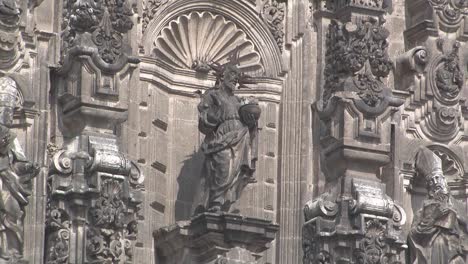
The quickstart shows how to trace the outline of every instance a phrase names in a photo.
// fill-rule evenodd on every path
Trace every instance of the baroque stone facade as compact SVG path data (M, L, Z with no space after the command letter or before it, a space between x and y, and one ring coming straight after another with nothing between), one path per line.
M60 264L75 263L149 264L212 263L304 264L329 263L370 264L467 263L468 250L466 210L468 198L467 100L468 92L468 0L53 0L0 0L0 263Z

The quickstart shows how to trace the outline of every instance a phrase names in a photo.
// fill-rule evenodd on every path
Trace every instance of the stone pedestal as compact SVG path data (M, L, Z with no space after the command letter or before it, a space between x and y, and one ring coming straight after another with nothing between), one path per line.
M188 221L181 221L172 226L160 229L154 232L156 258L156 263L167 264L225 264L234 263L238 264L245 263L254 264L264 251L267 250L270 242L275 239L279 226L267 220L245 217L238 215L222 213L204 213L194 217Z

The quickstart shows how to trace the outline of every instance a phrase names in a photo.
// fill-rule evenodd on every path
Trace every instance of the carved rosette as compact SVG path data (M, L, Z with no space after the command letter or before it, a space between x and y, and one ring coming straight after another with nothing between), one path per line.
M132 8L127 0L64 0L64 4L62 30L62 57L67 55L71 48L78 46L89 46L88 40L90 37L98 52L99 56L105 63L112 64L116 63L124 53L124 48L123 37L133 26L133 22L131 18L133 14Z

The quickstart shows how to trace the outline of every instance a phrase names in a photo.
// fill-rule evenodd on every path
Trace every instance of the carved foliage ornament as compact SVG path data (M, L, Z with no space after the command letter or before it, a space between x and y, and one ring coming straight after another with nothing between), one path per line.
M238 53L238 66L241 71L252 76L263 74L264 70L261 59L252 42L248 39L247 35L232 22L220 15L216 15L209 12L193 12L183 15L172 21L163 29L155 41L155 56L159 59L173 66L178 68L199 70L205 72L210 69L209 65L213 63L224 65L230 60L230 56L234 53Z
M122 44L123 34L127 33L133 26L131 18L133 13L130 5L127 0L65 0L62 29L62 34L64 51L76 45L81 34L87 33L91 33L93 43L97 46L100 57L106 62L111 64L116 62L122 54Z
M48 252L46 252L45 261L46 264L64 264L68 263L69 255L69 250L70 246L69 242L70 238L70 220L69 216L66 211L61 209L56 208L48 209L47 216L46 229L48 234L47 245Z
M383 100L385 86L381 79L388 76L393 67L387 51L388 47L387 37L389 36L389 31L383 27L384 19L364 18L356 23L349 23L343 24L335 20L331 22L327 36L327 46L325 76L325 88L323 92L323 100L325 104L335 92L345 89L345 86L354 85L354 89L362 101L369 106L374 107L379 105Z
M384 253L386 245L385 239L386 225L380 221L376 219L371 219L366 222L366 232L365 236L359 243L359 248L355 252L355 256L358 264L379 264L390 263Z
M275 39L280 50L283 51L284 39L284 25L283 25L285 17L286 5L285 3L279 3L275 0L270 1L266 0L266 1L263 5L261 16L269 28Z
M137 222L130 217L128 207L129 198L124 197L125 193L123 189L123 183L115 179L107 179L102 182L101 196L89 211L91 224L87 232L87 255L93 261L100 261L114 263L121 261L131 262L133 255L132 249L133 247L131 240L129 238L136 235Z

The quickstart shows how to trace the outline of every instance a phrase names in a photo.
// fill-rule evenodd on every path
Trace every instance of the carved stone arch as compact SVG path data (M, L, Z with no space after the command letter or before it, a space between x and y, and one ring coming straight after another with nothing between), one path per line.
M282 60L281 52L275 40L267 26L261 19L258 13L253 6L242 1L226 1L218 0L214 1L198 0L188 0L186 1L177 1L173 3L169 3L148 25L143 36L142 44L144 49L144 55L148 56L153 53L154 46L154 42L161 33L164 28L168 26L171 22L176 20L181 16L186 15L192 12L207 12L224 17L225 21L231 21L239 29L245 33L247 39L251 41L258 52L263 63L266 77L279 77L285 70Z

